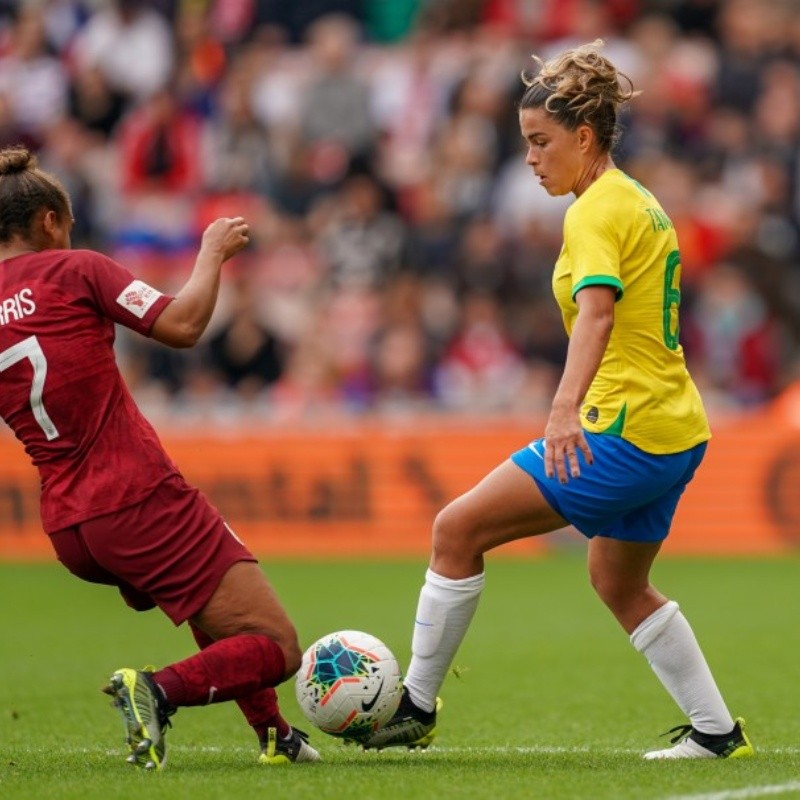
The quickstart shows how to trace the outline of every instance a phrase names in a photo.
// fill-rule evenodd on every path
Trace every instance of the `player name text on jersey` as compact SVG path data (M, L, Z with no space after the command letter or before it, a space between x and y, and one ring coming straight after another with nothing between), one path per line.
M31 289L26 287L22 289L11 297L3 298L0 302L0 325L5 325L13 321L17 321L36 312L36 306Z

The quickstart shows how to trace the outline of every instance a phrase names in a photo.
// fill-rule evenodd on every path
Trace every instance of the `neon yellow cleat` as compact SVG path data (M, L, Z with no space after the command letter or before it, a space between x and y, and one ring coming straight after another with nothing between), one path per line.
M643 757L647 760L712 758L747 758L755 756L755 751L744 730L745 720L737 717L733 730L727 734L705 734L695 729L690 725L684 725L671 729L668 733L679 731L671 740L673 747L646 753Z
M151 678L152 671L148 669L140 671L129 668L121 668L113 673L103 691L113 697L113 705L119 710L124 722L126 733L126 741L130 749L130 754L127 758L128 762L147 770L162 769L166 762L166 751L165 732L170 723L168 718L175 710L167 708Z
M287 765L293 763L320 761L320 755L308 742L308 734L292 727L290 738L284 739L278 738L276 728L270 727L266 739L261 742L262 752L259 759L261 763L273 766Z

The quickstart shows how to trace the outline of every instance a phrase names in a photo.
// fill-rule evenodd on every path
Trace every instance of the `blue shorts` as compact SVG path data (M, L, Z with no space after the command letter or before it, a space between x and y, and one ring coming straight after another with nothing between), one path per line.
M544 439L535 440L524 449L513 454L510 459L531 476L552 508L587 537L601 536L625 541L658 542L666 538L680 497L704 457L707 443L703 442L688 450L669 455L653 455L616 436L584 432L594 458L593 464L588 466L581 450L577 451L581 475L561 484L557 477L546 478L544 466Z

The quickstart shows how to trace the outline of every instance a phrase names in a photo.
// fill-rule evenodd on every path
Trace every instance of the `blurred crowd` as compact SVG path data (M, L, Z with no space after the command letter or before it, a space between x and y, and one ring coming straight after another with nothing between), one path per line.
M0 147L24 142L71 192L76 222L72 246L101 249L159 288L174 292L187 276L203 229L214 217L242 215L251 223L253 244L228 267L218 309L200 346L190 351L171 351L120 330L117 348L126 379L147 413L187 423L326 421L352 414L412 416L421 411L508 415L538 413L548 408L565 357L566 337L549 285L569 198L549 198L525 166L515 104L521 93L520 72L567 47L602 37L608 55L642 93L625 112L616 163L655 192L675 224L681 245L683 276L681 339L694 375L710 408L739 408L768 401L800 374L800 1L794 0L171 0L0 0Z

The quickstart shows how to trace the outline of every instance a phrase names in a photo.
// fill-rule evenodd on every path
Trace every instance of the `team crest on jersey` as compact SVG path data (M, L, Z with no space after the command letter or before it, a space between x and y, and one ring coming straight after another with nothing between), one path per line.
M155 289L140 280L135 280L127 286L116 299L117 303L140 319L144 317L148 310L153 304L162 294Z

